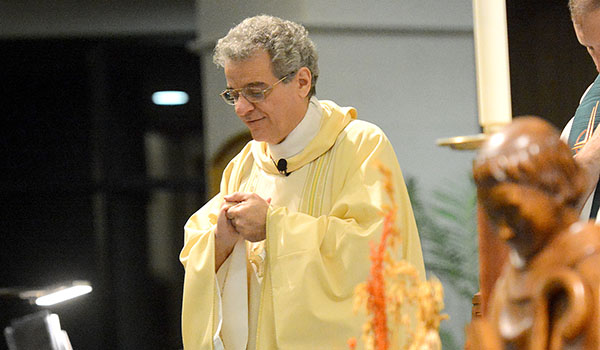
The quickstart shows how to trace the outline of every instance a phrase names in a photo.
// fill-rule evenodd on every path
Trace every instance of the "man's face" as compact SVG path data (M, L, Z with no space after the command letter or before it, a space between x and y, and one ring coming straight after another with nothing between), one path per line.
M297 126L304 116L307 106L306 100L299 86L297 75L292 78L288 78L271 89L264 100L256 103L250 103L241 93L235 105L235 112L249 129L254 140L277 144L284 140L291 131ZM224 68L228 88L237 89L250 86L266 89L279 80L272 72L272 65L269 54L263 51L259 51L248 59L241 61L226 60Z
M585 47L592 58L596 67L596 69L600 74L600 8L581 16L582 17L574 24L575 32L579 42Z

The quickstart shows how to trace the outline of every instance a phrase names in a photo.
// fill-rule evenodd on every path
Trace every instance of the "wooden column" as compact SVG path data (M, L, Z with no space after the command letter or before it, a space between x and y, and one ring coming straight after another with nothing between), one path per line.
M473 310L472 314L474 317L479 316L486 315L490 296L494 287L496 281L500 275L503 267L508 257L508 247L506 243L497 238L493 231L493 227L481 206L478 207L479 254L480 276L480 292L475 295L473 299Z

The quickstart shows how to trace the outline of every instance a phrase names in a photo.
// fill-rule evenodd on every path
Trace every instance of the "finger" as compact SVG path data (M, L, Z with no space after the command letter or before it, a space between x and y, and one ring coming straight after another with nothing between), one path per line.
M231 207L224 209L225 215L226 218L231 221L232 220L235 218L235 214L234 211L230 211Z
M228 217L238 217L242 215L244 215L244 211L248 204L248 202L235 202L235 203L227 208L227 212L230 216Z
M251 194L249 193L240 192L236 192L229 195L224 196L224 199L229 202L241 202L247 200L248 198Z
M225 210L224 214L224 218L225 218L223 225L224 224L231 227L235 230L236 230L235 221L236 223L235 217L234 217L230 214L228 214Z
M217 230L223 234L226 235L234 234L238 234L238 233L235 228L232 224L231 220L227 217L227 213L223 209L219 215L217 226Z
M220 208L222 209L226 209L230 207L239 203L240 202L234 201L230 201L224 200L222 203Z

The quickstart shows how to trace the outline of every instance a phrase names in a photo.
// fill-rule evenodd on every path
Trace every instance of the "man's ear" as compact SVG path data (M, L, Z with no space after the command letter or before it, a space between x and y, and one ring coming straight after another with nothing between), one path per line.
M301 67L296 74L298 87L298 91L301 97L305 98L309 95L312 85L312 76L310 70L306 67Z

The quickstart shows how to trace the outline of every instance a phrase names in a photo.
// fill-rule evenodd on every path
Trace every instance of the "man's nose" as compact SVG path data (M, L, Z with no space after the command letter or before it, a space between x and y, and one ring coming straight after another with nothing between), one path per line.
M241 117L245 116L249 113L255 108L253 104L246 99L241 93L235 103L235 111L237 115Z

